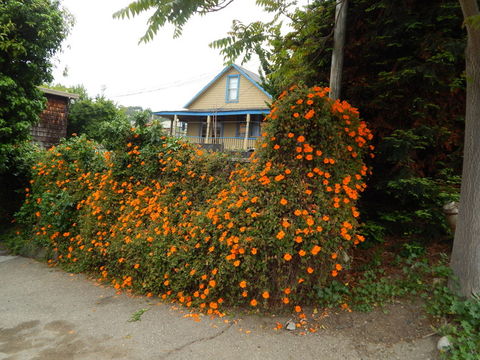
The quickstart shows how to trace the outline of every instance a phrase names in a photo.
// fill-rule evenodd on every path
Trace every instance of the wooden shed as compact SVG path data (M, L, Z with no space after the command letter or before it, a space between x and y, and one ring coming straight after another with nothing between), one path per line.
M33 126L31 132L34 141L44 148L48 148L59 143L61 139L66 137L67 131L67 124L68 112L71 99L78 99L79 95L57 90L40 87L40 89L44 94L47 99L47 106L40 116L40 120L39 123Z

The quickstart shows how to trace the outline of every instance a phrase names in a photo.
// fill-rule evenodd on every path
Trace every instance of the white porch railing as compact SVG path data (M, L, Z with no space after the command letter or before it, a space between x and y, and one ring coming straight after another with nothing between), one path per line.
M223 145L224 150L247 150L255 148L255 145L258 138L257 137L247 138L245 142L245 137L218 137L208 138L208 143L205 137L195 136L181 136L188 141L193 143L202 144L218 144Z

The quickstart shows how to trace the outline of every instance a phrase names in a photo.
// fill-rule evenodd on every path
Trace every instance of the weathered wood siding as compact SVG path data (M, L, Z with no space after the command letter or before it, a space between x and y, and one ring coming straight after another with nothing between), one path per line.
M43 147L48 148L59 143L61 139L66 137L67 129L67 119L69 102L69 98L48 94L44 94L47 98L47 104L46 108L40 116L40 119L39 123L32 127L31 131L34 141L38 143Z
M244 77L240 75L239 92L239 98L238 102L226 103L226 97L227 75L236 75L240 73L233 68L232 68L223 75L192 103L188 108L192 110L219 109L260 109L267 108L266 103L271 101L267 95L257 88L254 84Z

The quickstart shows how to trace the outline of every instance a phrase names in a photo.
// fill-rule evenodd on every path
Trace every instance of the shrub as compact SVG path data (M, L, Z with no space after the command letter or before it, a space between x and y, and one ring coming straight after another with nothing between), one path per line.
M348 251L364 239L357 231L358 212L354 204L365 187L364 179L368 171L361 157L370 150L368 143L372 136L356 110L345 102L333 101L326 97L328 89L295 87L282 94L267 117L261 146L248 164L234 164L223 155L203 151L192 145L165 137L152 136L153 130L132 129L123 148L106 153L84 138L74 139L50 151L38 167L30 196L19 217L32 224L35 241L46 241L60 263L77 270L99 273L117 288L152 294L216 312L223 302L230 305L247 304L253 306L288 305L300 312L299 304L315 300L317 289L336 277L348 264ZM88 154L90 161L79 161Z

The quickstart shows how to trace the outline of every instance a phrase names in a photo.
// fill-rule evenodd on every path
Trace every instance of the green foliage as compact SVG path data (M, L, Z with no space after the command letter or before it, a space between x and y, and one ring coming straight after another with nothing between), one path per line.
M442 205L458 196L461 161L465 96L464 56L465 34L461 27L463 17L457 0L444 0L431 4L427 2L410 2L406 4L382 0L373 3L367 0L349 1L347 32L343 78L343 97L364 110L363 114L371 123L377 135L378 155L372 162L374 169L369 188L360 206L366 222L377 225L374 236L395 235L418 237L436 237L450 234L440 210ZM273 14L273 20L244 24L236 20L226 37L213 42L211 46L220 50L226 61L230 62L240 57L245 62L254 54L259 57L266 78L264 86L272 95L277 96L283 88L299 83L308 85L327 84L329 79L335 5L335 0L316 0L303 9L297 8L295 2L281 1L257 1L257 4ZM151 20L150 38L165 22L184 24L193 14L213 10L217 3L197 2L198 8L185 6L186 12L179 15L172 4L161 6L157 3L140 1L121 14L135 15L147 9L157 9L162 21ZM289 16L294 30L285 36L281 32L281 16Z
M333 307L348 307L353 310L360 311L370 311L379 306L383 306L401 298L411 298L413 294L425 300L425 309L427 313L437 318L442 325L436 331L441 335L447 335L452 343L451 348L441 352L442 359L468 360L478 359L480 352L480 299L477 295L469 299L463 299L457 296L447 285L448 281L454 282L452 271L448 265L448 256L443 256L438 262L430 263L425 256L425 248L419 245L405 243L394 264L388 264L387 270L401 269L401 272L395 271L395 275L387 275L381 263L370 262L370 268L348 282L334 281L327 286L317 287L317 298L320 306Z
M152 40L162 26L169 23L175 26L174 37L177 37L181 35L183 27L191 17L197 14L202 15L212 12L218 11L229 5L234 0L200 0L159 1L147 0L138 0L131 3L125 8L115 13L113 18L121 18L121 19L133 17L145 12L154 11L150 16L148 22L149 25L146 33L140 40L140 42L147 42Z
M124 134L131 126L123 111L120 110L114 102L103 97L97 97L94 99L88 98L76 100L71 106L69 112L69 118L67 134L84 134L89 138L106 145L108 147L111 142L116 142L116 128L119 135Z
M425 2L398 3L389 1L376 1L356 0L349 3L342 90L342 96L361 108L365 117L371 123L376 135L377 157L372 161L373 175L369 181L369 187L360 205L365 221L385 229L385 235L394 235L431 238L449 234L441 209L442 205L458 197L461 162L465 97L464 58L465 34L461 27L463 17L457 0L445 0L432 4ZM306 84L328 83L332 42L332 28L334 10L333 1L314 1L305 11L297 11L293 23L294 31L273 43L272 71L267 77L267 81L276 94L284 86L300 81Z
M358 210L354 206L365 186L363 180L369 171L361 159L370 152L368 143L373 137L356 110L347 103L328 99L326 89L295 87L283 93L281 99L274 104L264 128L265 135L250 163L235 164L222 154L202 151L190 144L163 136L159 122L149 126L129 129L109 151L82 136L71 139L45 153L34 169L35 173L30 194L17 218L26 226L33 242L47 246L54 255L53 260L73 271L85 271L98 274L117 288L160 296L216 312L221 304L249 304L253 306L290 305L312 301L315 297L312 285L327 283L349 265L347 252L365 239L357 231Z
M45 100L41 91L36 87L51 79L51 58L59 50L61 43L68 33L68 17L60 8L59 1L41 0L30 0L24 1L8 0L0 2L0 169L2 173L12 170L13 159L11 154L15 152L15 147L18 143L28 139L31 126L39 119L39 115L43 108Z
M131 317L128 321L129 322L134 322L139 321L141 320L141 316L147 311L149 310L145 308L141 309L140 309L133 313Z
M139 106L130 106L128 107L120 107L130 123L137 127L143 127L147 125L152 116L152 113L150 109L144 109Z
M45 102L44 94L36 87L51 79L51 58L58 50L69 29L69 16L61 9L58 1L42 0L7 0L0 2L0 204L0 223L9 221L14 211L23 199L17 191L27 185L31 157L33 152L32 147L29 143L31 126L39 120L39 115L43 109Z
M433 292L426 305L426 309L431 315L443 319L443 324L438 330L439 334L448 336L452 346L441 353L441 359L468 360L478 359L480 355L480 296L474 296L469 299L464 299L457 296L446 285L446 279L444 276L442 281L437 282L433 287ZM451 271L448 271L448 275L452 276Z

